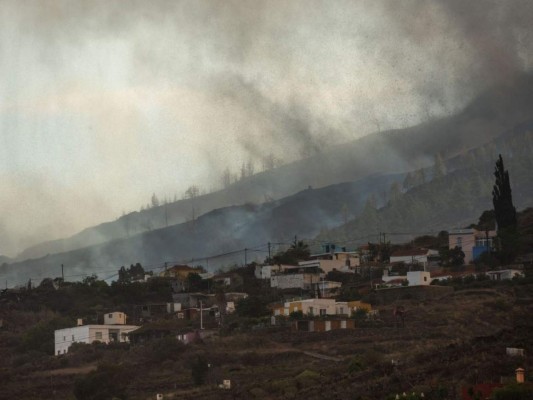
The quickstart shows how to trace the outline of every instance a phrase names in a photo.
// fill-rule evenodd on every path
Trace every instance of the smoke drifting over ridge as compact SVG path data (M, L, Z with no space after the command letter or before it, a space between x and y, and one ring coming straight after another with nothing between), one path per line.
M5 211L0 224L0 254L13 254L31 243L72 233L92 223L116 217L123 210L130 211L147 202L152 192L179 196L190 184L218 187L221 170L228 166L235 170L244 161L270 153L289 161L318 151L326 145L340 143L374 131L411 125L426 119L455 112L484 87L531 67L533 5L526 1L375 1L371 2L179 1L54 1L26 2L0 1L0 71L5 78L0 82L1 178L0 205Z

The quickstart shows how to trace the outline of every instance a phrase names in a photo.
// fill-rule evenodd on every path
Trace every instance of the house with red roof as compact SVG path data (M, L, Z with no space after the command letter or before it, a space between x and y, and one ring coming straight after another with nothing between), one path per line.
M404 249L395 251L391 254L390 259L390 264L399 263L403 263L407 264L420 265L424 267L424 268L428 267L430 262L432 258L436 258L439 254L437 250L425 249L421 248L415 249Z

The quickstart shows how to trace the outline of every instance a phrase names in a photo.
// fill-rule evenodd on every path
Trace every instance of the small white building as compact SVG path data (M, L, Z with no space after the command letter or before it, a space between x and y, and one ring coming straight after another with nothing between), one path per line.
M314 260L304 261L299 262L299 266L307 268L317 268L321 270L326 274L333 271L336 271L348 273L353 273L354 271L345 259L318 259Z
M511 280L509 279L524 277L524 273L522 271L515 269L505 269L507 270L489 271L486 273L490 278L492 280Z
M78 320L78 326L70 328L61 329L54 332L55 340L55 344L54 355L66 354L73 343L83 343L90 344L94 342L108 343L117 342L129 342L127 334L139 328L139 326L130 325L126 325L126 317L125 313L115 312L104 315L104 325L82 325L82 320Z
M256 278L259 279L270 279L274 274L284 270L285 266L281 265L256 265L254 273Z
M108 313L104 315L104 325L125 325L126 323L126 314L121 312L111 312L113 313Z
M431 278L430 272L424 271L411 271L407 272L407 275L389 275L389 272L386 268L383 272L382 280L386 283L390 283L400 281L407 281L409 286L413 286L430 285L433 278Z

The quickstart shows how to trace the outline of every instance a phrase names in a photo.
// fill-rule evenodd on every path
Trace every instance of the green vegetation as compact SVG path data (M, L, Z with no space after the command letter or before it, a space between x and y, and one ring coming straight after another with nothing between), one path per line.
M308 245L304 241L299 241L295 238L293 242L290 247L286 251L280 252L273 256L271 260L266 260L271 262L274 264L280 264L297 265L299 261L308 260L310 255L310 250Z
M528 400L533 399L533 386L530 382L529 384L516 384L508 385L502 388L498 388L493 392L492 397L493 400Z
M493 194L493 201L495 218L497 223L499 244L498 253L500 259L502 263L509 263L513 261L519 251L520 245L520 238L517 231L517 221L516 210L513 204L509 175L508 171L505 170L501 153L496 163L494 175L496 179L492 194Z
M29 329L22 335L21 342L18 348L19 352L27 352L34 351L52 355L54 354L54 332L55 330L73 326L74 321L68 318L60 317L56 317L51 319L37 323L36 325Z

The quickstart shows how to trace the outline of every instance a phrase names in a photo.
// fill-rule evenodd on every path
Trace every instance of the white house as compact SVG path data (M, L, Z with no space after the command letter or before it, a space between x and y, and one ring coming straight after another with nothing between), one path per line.
M524 275L525 274L521 271L516 269L505 269L507 270L489 271L486 273L490 278L492 280L508 280L512 279L516 277L523 277Z
M303 261L299 262L299 267L308 268L318 268L322 270L326 274L335 270L337 271L344 272L352 273L355 271L347 263L346 259L317 259L315 260Z
M55 331L55 346L54 355L66 354L73 343L85 343L90 344L96 341L104 343L119 342L127 342L128 338L127 334L139 328L139 326L129 325L125 325L126 317L125 313L115 312L104 315L104 325L82 325L82 320L78 320L78 326L70 328L61 329Z
M388 271L386 268L383 272L382 280L386 283L390 283L400 281L407 281L409 286L413 286L430 285L433 278L430 277L430 272L422 271L411 271L407 272L407 275L389 275Z
M392 253L390 257L390 263L392 264L401 262L407 264L417 264L426 267L428 266L430 257L435 256L439 254L437 250L424 249L410 249L406 250L399 250Z
M288 316L294 312L302 312L304 316L348 315L359 309L371 310L371 305L360 301L340 302L336 302L335 299L309 299L287 302L281 306L273 308L273 316Z
M345 267L354 268L360 266L360 257L358 252L352 251L337 251L331 244L324 247L326 251L322 253L314 254L310 255L309 260L322 260L337 261L334 263L328 263L334 266L337 269Z
M411 286L415 286L430 285L432 280L431 275L430 277L430 272L422 271L411 271L407 272L407 277L408 285Z

